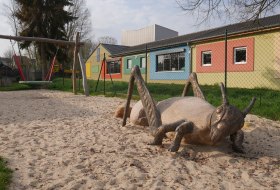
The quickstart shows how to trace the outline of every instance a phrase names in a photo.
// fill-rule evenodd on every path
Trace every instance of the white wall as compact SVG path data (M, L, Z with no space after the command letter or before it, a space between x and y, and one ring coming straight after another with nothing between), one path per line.
M132 30L124 31L122 33L121 41L121 45L132 46L133 46L150 42L157 41L159 40L173 37L178 36L178 32L169 29L158 25L150 25L152 26L147 26L147 27L136 30Z
M175 37L179 36L178 35L178 32L159 25L155 25L155 41L157 41L170 38Z

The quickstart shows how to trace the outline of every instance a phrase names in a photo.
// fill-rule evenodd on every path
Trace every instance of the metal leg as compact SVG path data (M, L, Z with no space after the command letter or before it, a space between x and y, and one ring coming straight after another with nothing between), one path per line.
M166 133L169 132L175 131L177 127L181 124L185 122L185 120L182 120L172 123L160 126L157 130L154 135L155 136L153 142L149 143L151 145L161 145Z
M194 128L194 124L191 122L185 122L181 124L176 128L176 133L175 138L172 144L169 149L169 151L174 152L178 151L178 150L180 146L181 141L184 136L185 135L189 133L192 133Z
M244 153L244 151L242 145L244 138L244 132L242 130L238 130L237 132L231 135L230 136L231 141L233 142L232 147L233 150L238 153Z
M148 122L150 127L158 127L162 125L160 114L152 97L149 92L141 75L141 73L139 67L140 66L136 66L132 69L129 84L127 102L125 108L123 120L123 127L126 123L126 120L128 116L128 111L133 90L134 84L134 80L136 83L138 92L144 108Z
M189 90L191 85L192 85L193 93L194 91L194 96L198 97L202 99L206 99L205 98L202 92L198 83L197 77L196 73L191 73L189 77L186 82L182 95L183 97L186 96Z

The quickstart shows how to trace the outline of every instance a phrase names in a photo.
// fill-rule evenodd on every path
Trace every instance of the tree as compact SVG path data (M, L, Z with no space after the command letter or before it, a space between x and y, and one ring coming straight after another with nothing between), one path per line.
M3 3L3 8L2 12L5 13L2 15L5 15L8 19L10 25L15 36L19 35L18 34L18 28L20 28L20 23L19 23L17 18L15 16L15 10L17 9L17 5L14 0L10 0L8 3L8 4Z
M90 56L93 51L97 46L98 45L95 41L89 40L84 42L86 43L80 48L80 52L83 58L86 59Z
M73 0L72 2L72 6L68 6L67 11L72 13L72 16L77 18L67 23L66 26L67 39L69 40L73 40L75 33L75 32L79 31L80 33L80 38L82 41L91 39L92 37L92 24L90 18L90 12L86 6L85 1L86 0Z
M240 0L176 0L177 4L185 11L192 14L196 14L198 19L201 20L201 23L216 17L223 18L230 18L234 16L238 20L256 20L269 14L274 13L275 9L280 8L280 0L248 0L244 1Z
M16 0L10 0L9 3L10 4L3 4L4 9L3 11L7 17L9 21L9 23L15 36L18 36L18 32L21 27L22 29L22 26L18 19L16 18L15 13L18 8L18 4L14 1ZM22 65L23 64L23 60L21 59L22 55L19 42L16 42L13 44L11 41L12 49L15 50L14 45L15 43L17 44L18 52L20 57L20 61ZM14 50L13 53L15 54Z
M72 13L72 16L77 18L67 23L66 26L67 39L69 40L73 40L75 32L80 32L80 40L86 43L85 44L85 45L80 48L80 52L82 56L82 57L87 58L95 47L96 47L96 42L95 44L92 40L93 36L92 31L92 24L90 18L90 12L88 8L87 9L86 4L85 0L73 0L72 2L72 6L68 6L67 11ZM72 52L69 52L69 58L71 53L72 56Z
M117 44L117 40L113 37L109 36L102 36L104 37L99 37L98 40L99 43L110 44L116 45Z
M23 36L34 37L39 37L56 39L67 40L67 37L65 27L66 24L75 19L70 12L66 11L65 8L72 5L71 0L15 0L17 5L17 10L15 11L15 15L22 27L19 32L19 35ZM53 57L57 50L56 46L52 44L48 44L40 43L35 42L34 44L38 50L42 68L42 78L44 78L47 70L46 59L50 60ZM60 48L58 52L57 58L60 62L66 59L66 48ZM21 42L21 48L26 48L30 46L31 42Z
M13 69L15 68L15 65L12 59L13 55L13 50L11 49L7 49L9 50L6 50L3 54L6 59L6 62L7 66L8 66Z

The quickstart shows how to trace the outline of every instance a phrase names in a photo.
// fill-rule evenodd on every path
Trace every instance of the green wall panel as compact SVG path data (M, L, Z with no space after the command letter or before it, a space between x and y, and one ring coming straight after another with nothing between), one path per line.
M99 73L99 66L97 65L93 65L92 68L92 73Z
M138 65L140 67L140 62L141 58L145 58L146 55L144 54L138 54L140 55L127 56L123 58L123 72L124 70L123 74L129 74L131 73L131 69L129 68L127 68L127 62L129 59L132 60L132 68L136 65ZM142 75L143 74L147 73L146 72L146 68L140 68Z

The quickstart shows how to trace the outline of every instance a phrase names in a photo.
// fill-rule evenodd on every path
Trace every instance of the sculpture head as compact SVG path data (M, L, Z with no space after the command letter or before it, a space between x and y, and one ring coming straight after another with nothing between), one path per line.
M222 105L216 108L215 112L212 115L212 119L214 119L214 122L211 121L210 128L211 132L210 133L211 139L213 142L217 142L221 140L222 138L230 135L233 134L242 128L244 124L244 120L246 116L252 108L256 100L255 96L251 101L249 105L244 111L240 111L239 109L234 106L230 105L226 97L224 86L221 82L220 88L221 86L222 98Z

